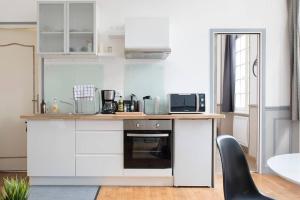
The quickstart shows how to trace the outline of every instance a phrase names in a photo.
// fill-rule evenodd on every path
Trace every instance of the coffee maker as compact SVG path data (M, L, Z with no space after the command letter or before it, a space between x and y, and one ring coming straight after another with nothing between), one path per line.
M116 112L117 108L117 102L115 101L115 97L116 91L114 90L101 90L102 109L102 114L114 114Z

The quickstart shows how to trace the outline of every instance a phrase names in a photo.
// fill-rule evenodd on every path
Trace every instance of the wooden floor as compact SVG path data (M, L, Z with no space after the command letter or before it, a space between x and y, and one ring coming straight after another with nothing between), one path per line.
M102 187L98 196L97 200L220 200L224 199L223 196L222 181L222 177L219 175L216 179L216 183L215 188L198 188L178 187L180 188L172 187ZM293 184L282 179L276 176L269 175L265 175L253 174L253 177L258 188L265 194L276 199L281 200L293 200L300 199L300 186Z
M106 186L102 186L97 200L221 200L225 198L223 198L222 177L217 175L216 180L215 188L208 188L186 187L141 187L110 187ZM262 175L253 173L253 177L255 182L260 191L269 196L279 200L295 200L300 199L300 186L294 184L284 180L279 177L271 175ZM26 177L26 173L0 173L0 187L2 187L2 181L3 177L15 177L16 175L19 177Z

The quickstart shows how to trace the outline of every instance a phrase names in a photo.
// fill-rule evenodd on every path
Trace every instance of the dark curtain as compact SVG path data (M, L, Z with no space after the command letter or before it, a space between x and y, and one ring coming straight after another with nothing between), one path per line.
M292 120L299 120L300 116L299 108L300 106L300 64L299 60L300 54L300 36L299 5L299 0L288 0L289 22L290 35L291 55L291 114Z
M223 93L222 102L222 112L234 112L235 89L235 43L236 35L226 35L225 50L224 65L223 86L223 90L222 95Z

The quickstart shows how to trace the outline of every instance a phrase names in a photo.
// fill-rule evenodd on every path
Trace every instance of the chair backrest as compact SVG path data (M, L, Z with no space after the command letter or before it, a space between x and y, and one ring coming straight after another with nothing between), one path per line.
M224 194L225 200L231 199L237 196L244 195L258 194L259 192L255 185L251 176L247 162L243 152L240 146L236 140L231 136L227 135L217 136L217 144L220 154L222 163L223 177L223 182Z

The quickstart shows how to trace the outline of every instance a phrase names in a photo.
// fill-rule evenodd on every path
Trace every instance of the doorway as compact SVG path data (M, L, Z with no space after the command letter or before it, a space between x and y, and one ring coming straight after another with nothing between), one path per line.
M260 148L262 109L261 86L262 72L262 66L263 60L262 55L262 36L260 31L224 31L216 30L211 32L212 45L213 77L213 101L212 110L217 113L221 113L225 115L225 119L218 120L216 127L217 135L227 134L234 136L241 146L245 154L249 167L250 171L260 172ZM216 160L217 171L221 164Z
M19 119L21 114L30 114L37 111L37 84L35 80L37 79L36 66L35 46L36 42L36 32L35 28L0 28L0 91L1 95L0 108L0 158L0 171L21 171L26 170L26 125L23 120Z

